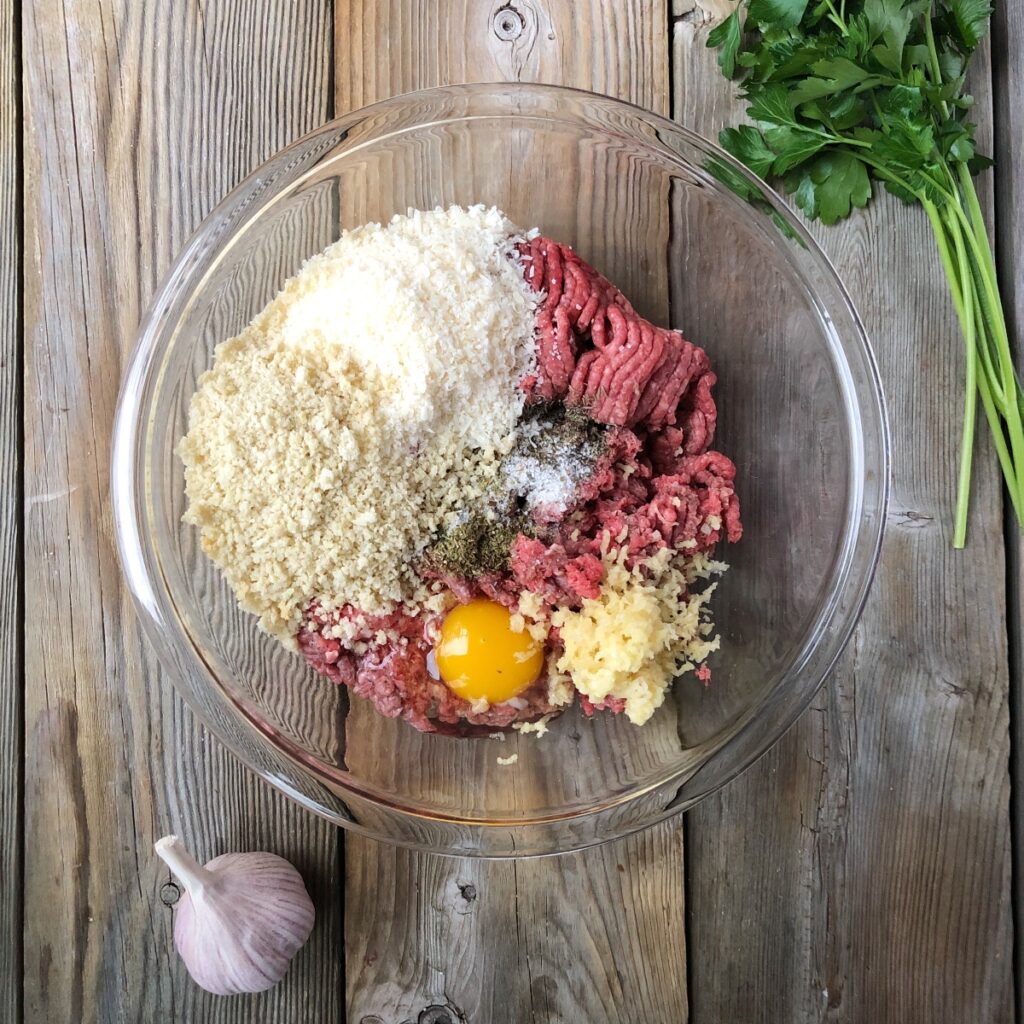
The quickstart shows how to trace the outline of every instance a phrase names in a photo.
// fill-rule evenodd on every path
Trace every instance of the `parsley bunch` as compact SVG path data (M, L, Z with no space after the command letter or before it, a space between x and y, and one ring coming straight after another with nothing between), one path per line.
M831 225L868 204L876 182L905 202L920 204L928 216L964 336L966 357L966 389L954 537L956 548L965 544L977 400L980 396L1018 523L1024 522L1024 395L1016 375L991 247L972 176L992 163L975 151L974 125L967 118L973 99L963 91L969 61L987 29L991 11L989 0L746 0L709 36L708 45L719 49L718 62L727 78L740 77L751 123L721 132L721 145L761 177L777 177L805 215Z

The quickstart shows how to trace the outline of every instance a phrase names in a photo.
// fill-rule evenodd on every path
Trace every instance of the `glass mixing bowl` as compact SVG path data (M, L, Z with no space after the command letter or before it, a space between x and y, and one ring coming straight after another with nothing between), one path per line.
M809 703L852 632L877 559L887 497L888 455L883 402L872 353L849 297L824 254L776 196L715 146L676 124L618 101L568 89L506 84L443 88L399 97L342 117L282 150L235 189L193 236L156 297L125 375L115 427L112 476L117 535L125 573L150 640L187 703L247 766L307 808L363 834L415 847L464 855L519 856L577 849L642 828L692 805L746 768L777 739ZM422 735L349 696L260 632L200 550L196 531L183 525L183 468L173 451L185 428L190 397L218 342L239 332L305 261L351 227L405 210L451 204L497 204L517 223L567 242L620 287L644 315L677 328L706 349L718 374L719 448L735 460L745 531L742 543L719 551L731 564L711 602L722 640L708 688L691 675L678 681L658 714L642 729L607 713L588 721L574 708L552 722L544 737L509 735L502 741Z

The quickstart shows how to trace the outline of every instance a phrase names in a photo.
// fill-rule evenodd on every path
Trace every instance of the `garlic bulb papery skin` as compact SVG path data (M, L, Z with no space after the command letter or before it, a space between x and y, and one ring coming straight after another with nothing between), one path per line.
M186 889L175 909L174 942L192 978L205 990L218 995L253 993L270 988L285 975L290 962L309 937L316 917L313 905L299 872L284 858L265 852L220 855L201 867L187 851L178 837L171 835L158 840L154 849Z

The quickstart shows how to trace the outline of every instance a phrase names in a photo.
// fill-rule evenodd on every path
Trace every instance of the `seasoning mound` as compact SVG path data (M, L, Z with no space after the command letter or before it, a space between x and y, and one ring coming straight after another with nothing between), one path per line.
M537 296L525 282L515 249L516 231L498 210L479 207L419 212L348 232L323 253L311 259L241 334L217 347L214 367L202 376L190 408L189 431L180 446L189 503L186 521L200 527L203 550L220 566L244 608L258 615L262 627L291 646L313 596L327 612L343 601L370 613L389 611L396 603L426 602L430 595L412 567L430 539L455 523L459 512L486 491L510 447L525 398L519 382L535 368L534 332Z

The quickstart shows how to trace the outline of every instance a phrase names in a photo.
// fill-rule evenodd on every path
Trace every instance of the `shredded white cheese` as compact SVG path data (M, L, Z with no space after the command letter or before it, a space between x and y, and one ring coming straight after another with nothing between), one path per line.
M499 211L478 206L396 216L388 226L370 225L346 233L323 253L312 258L240 335L218 346L213 368L201 377L190 408L189 431L179 447L190 505L184 519L200 528L203 549L223 571L243 608L258 615L262 627L290 645L310 602L317 599L328 611L347 602L369 613L387 611L397 603L437 601L411 569L426 543L483 493L512 444L524 397L518 381L535 366L534 331L537 296L525 282L513 248L516 230Z

